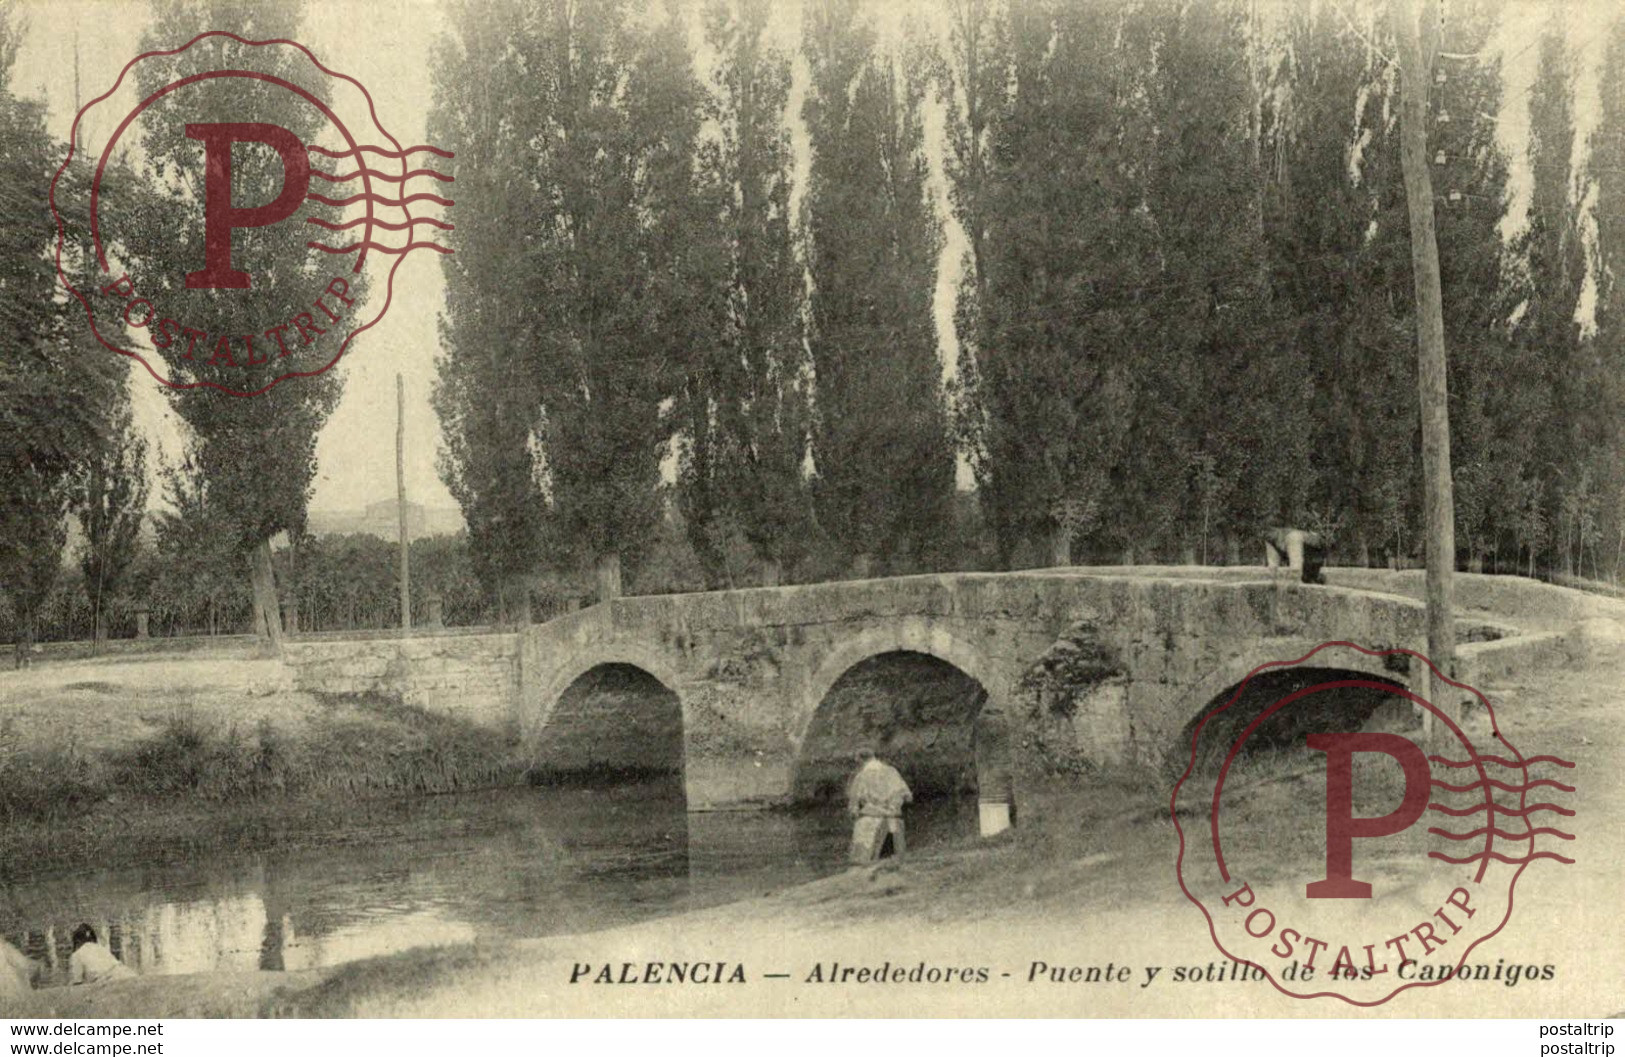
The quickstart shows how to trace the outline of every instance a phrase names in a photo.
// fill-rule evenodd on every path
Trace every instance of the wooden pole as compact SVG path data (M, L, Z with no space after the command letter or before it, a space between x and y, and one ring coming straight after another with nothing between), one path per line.
M399 566L400 622L403 631L411 629L411 609L409 539L407 500L404 469L405 421L404 381L402 375L397 372L397 406L396 465L398 508Z
M1402 161L1410 223L1419 350L1418 377L1421 416L1426 545L1427 654L1435 666L1446 674L1453 674L1455 641L1453 604L1454 524L1449 432L1447 371L1442 314L1442 299L1427 132L1428 98L1438 43L1439 17L1437 0L1421 0L1420 19L1414 0L1392 0L1391 11L1400 52ZM1436 676L1430 676L1429 701L1454 723L1460 720L1457 695Z

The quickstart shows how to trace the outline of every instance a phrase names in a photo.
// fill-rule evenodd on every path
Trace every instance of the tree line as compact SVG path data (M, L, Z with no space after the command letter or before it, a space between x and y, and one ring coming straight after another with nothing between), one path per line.
M793 24L768 0L450 0L435 57L428 141L453 149L457 196L434 403L444 431L440 471L466 517L465 571L483 590L478 619L521 617L538 593L657 591L927 571L1104 562L1252 562L1260 529L1281 523L1324 531L1339 562L1404 564L1420 553L1421 521L1412 293L1391 36L1381 5L1126 4L1065 0L943 0L888 28L872 2L807 0ZM1625 225L1625 23L1600 19L1583 41L1564 32L1561 8L1508 59L1535 62L1532 86L1513 98L1490 42L1513 4L1451 4L1428 108L1445 310L1459 563L1464 567L1617 580L1625 551L1620 261ZM316 437L342 392L338 371L246 401L202 389L169 395L189 437L186 459L164 472L156 542L141 559L147 453L130 420L128 381L56 291L45 190L66 148L46 135L43 108L8 88L19 37L11 3L0 18L0 228L6 356L0 359L0 585L23 640L49 599L80 590L91 611L125 619L135 567L170 561L179 623L196 629L209 591L268 638L281 634L280 594L298 596ZM108 170L104 204L128 235L112 252L145 291L194 266L201 218L174 207L202 176L172 122L152 120L137 155ZM147 46L220 27L259 37L297 37L303 4L154 0ZM375 585L314 604L336 623L391 619ZM237 254L251 265L288 251L289 232L245 230ZM167 290L203 315L236 310L213 291ZM378 547L358 542L335 581L363 580ZM61 580L68 518L81 523L78 577ZM1575 95L1578 70L1598 67L1600 111ZM271 167L244 162L245 197L273 186ZM1496 135L1500 120L1528 128L1514 153ZM200 97L229 117L232 99Z
M1280 523L1322 530L1344 563L1408 562L1421 551L1414 309L1389 22L1381 5L1106 4L1050 0L948 0L899 39L858 0L810 0L796 33L784 34L766 0L712 0L695 10L609 1L454 4L436 62L432 140L456 145L459 197L436 401L447 439L442 465L492 586L541 565L636 566L662 515L680 522L708 586L927 570L1098 562L1254 561L1258 531ZM1452 4L1429 108L1450 369L1457 532L1462 567L1615 577L1625 545L1619 256L1625 249L1625 28L1616 17L1585 45L1571 45L1557 17L1529 43L1539 64L1528 98L1505 101L1516 122L1527 115L1527 157L1511 158L1496 137L1505 79L1489 47L1503 4ZM1602 105L1583 170L1575 170L1575 70L1601 53ZM940 325L939 252L953 229L965 256L949 336ZM975 482L973 503L960 502L961 466Z
M196 559L190 526L172 515L160 514L151 530L139 538L113 592L98 592L95 578L80 567L59 574L32 614L31 639L43 642L135 637L138 611L146 612L149 635L157 637L251 634L255 632L253 589L238 560ZM367 534L303 536L273 552L273 567L285 620L302 633L399 627L398 543ZM414 626L429 623L431 597L439 600L441 621L448 627L498 623L493 600L474 575L465 534L418 538L411 542ZM541 581L530 585L535 605L542 612L576 606L578 596L567 585ZM22 636L21 616L6 598L0 601L0 641L15 642ZM86 539L68 549L70 560L93 552Z

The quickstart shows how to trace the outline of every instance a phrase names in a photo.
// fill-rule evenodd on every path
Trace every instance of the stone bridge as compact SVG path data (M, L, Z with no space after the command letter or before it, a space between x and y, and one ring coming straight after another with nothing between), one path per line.
M898 764L918 791L979 792L984 799L1008 800L1037 775L1163 772L1188 749L1190 724L1262 662L1291 660L1330 640L1426 650L1420 574L1331 569L1329 586L1308 586L1258 569L1181 568L1043 569L1016 573L936 575L694 594L619 598L522 631L513 722L541 772L609 775L681 770L691 809L816 800L835 793L857 746L873 745ZM1616 602L1514 578L1461 576L1457 677L1475 685L1564 660L1582 648L1587 618L1619 616ZM1420 668L1341 649L1310 660L1295 677L1353 671L1420 688Z

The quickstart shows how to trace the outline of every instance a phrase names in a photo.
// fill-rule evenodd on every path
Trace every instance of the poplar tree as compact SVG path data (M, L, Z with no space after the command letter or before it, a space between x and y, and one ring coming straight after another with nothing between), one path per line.
M1022 544L1043 564L1070 564L1074 540L1098 531L1105 520L1132 408L1132 347L1143 339L1148 307L1138 294L1151 280L1147 265L1152 226L1144 212L1140 181L1127 162L1120 104L1127 95L1114 40L1117 13L1045 0L1019 0L1009 13L1010 90L1004 105L991 117L981 220L979 345L960 361L966 399L978 423L979 449L972 457L980 495L1005 563L1017 560Z
M921 107L928 71L923 57L911 51L893 57L878 49L874 26L860 17L856 0L816 0L807 7L802 39L811 78L804 113L813 150L803 229L812 288L809 343L815 380L812 454L816 470L815 495L820 525L853 560L854 572L901 572L934 567L951 525L954 468L931 308L941 227L927 198Z
M1543 564L1563 573L1575 573L1577 549L1571 544L1594 497L1587 462L1584 409L1590 402L1586 389L1595 380L1584 361L1590 349L1582 343L1576 312L1586 272L1584 249L1573 199L1573 56L1555 23L1540 39L1537 74L1529 96L1528 157L1531 175L1526 226L1512 247L1520 271L1513 283L1512 377L1527 381L1520 398L1510 395L1499 418L1509 437L1502 472L1522 485L1517 544L1529 554L1531 575Z
M1625 19L1614 22L1604 43L1600 91L1603 109L1591 142L1590 179L1595 188L1596 256L1593 261L1596 289L1595 334L1590 344L1592 391L1588 405L1593 433L1592 455L1597 493L1596 562L1606 563L1616 583L1625 567Z
M516 30L529 85L515 118L532 149L528 179L536 190L530 224L533 238L511 280L528 307L519 329L527 351L522 365L537 385L544 490L556 539L598 567L601 598L620 593L622 560L635 563L662 515L661 464L672 428L663 410L682 362L685 301L693 286L686 222L691 215L700 91L679 23L636 26L623 2L558 0L535 7Z
M71 500L84 537L78 563L92 607L94 638L98 645L107 639L110 604L117 599L138 553L141 531L145 520L148 489L146 442L135 427L127 390L120 386L108 416L103 440L87 456Z
M705 41L717 57L703 114L717 132L700 151L700 206L715 211L694 224L691 237L714 254L701 264L712 272L696 287L694 304L700 313L681 395L684 438L679 494L692 544L713 585L725 580L723 543L735 525L761 559L764 583L774 584L805 557L812 521L803 472L809 429L808 366L801 323L804 277L793 243L790 204L790 143L785 111L790 85L790 57L766 39L772 7L766 0L716 0L704 12Z
M46 193L67 149L47 136L44 106L12 94L10 81L21 35L14 4L0 4L0 317L4 322L0 344L0 506L0 586L10 603L17 626L15 664L24 665L35 636L40 610L58 581L63 561L69 503L87 457L99 449L105 432L96 414L109 387L113 355L84 337L83 316L59 299L53 252L56 235ZM64 174L58 194L62 203L82 200L72 190L83 186L84 166ZM67 209L63 219L71 234L83 231L84 212ZM118 186L118 173L109 172L109 187Z
M1473 572L1498 553L1498 541L1513 524L1518 476L1506 473L1522 462L1509 443L1524 394L1505 380L1518 374L1507 345L1508 255L1499 230L1507 193L1507 160L1496 141L1495 118L1503 102L1499 64L1485 55L1501 3L1490 0L1461 7L1444 23L1439 64L1443 77L1436 80L1428 141L1435 147L1435 197L1446 346L1449 363L1451 450L1458 549Z
M272 322L287 318L288 283L263 282L248 290L188 289L184 278L204 262L203 159L198 143L184 134L187 122L262 120L286 127L303 143L316 142L325 122L316 110L280 86L236 79L198 83L159 99L143 114L140 169L151 194L165 200L161 208L143 205L108 226L136 232L125 251L125 263L136 290L159 306L162 315L186 322L207 320L211 334L258 335ZM270 550L275 535L301 533L316 472L316 436L336 405L342 389L341 367L314 376L289 379L258 395L244 398L207 387L165 390L188 431L189 456L203 479L214 524L248 572L254 597L254 630L275 650L280 649L282 626ZM153 19L141 41L142 50L173 48L207 30L228 30L249 39L297 39L304 6L297 0L153 0ZM307 225L292 220L233 232L233 266L256 276L287 275L309 257ZM262 364L214 362L202 355L185 358L189 343L178 339L161 352L171 377L181 382L212 381L246 393L259 389L288 369L273 355ZM284 183L283 163L273 150L237 151L234 157L234 199L257 202L273 201ZM145 97L185 73L223 67L235 43L217 39L201 42L166 66L138 65L137 84ZM287 49L258 56L276 62L278 74L321 95L323 88L303 57ZM341 257L350 300L346 313L362 312L365 285ZM315 272L309 279L320 290L327 272ZM326 208L310 202L305 209L320 216Z
M450 144L455 157L444 162L457 187L456 227L445 239L455 252L440 258L447 298L439 323L441 346L432 400L443 430L438 472L460 507L468 530L473 569L503 619L527 620L529 592L523 579L545 560L544 506L534 445L541 403L533 372L524 369L526 310L516 269L537 239L532 217L536 193L528 177L531 134L516 105L530 88L512 30L524 26L524 8L518 3L457 3L448 9L449 32L436 47L433 65L434 101L427 126L431 143Z
M1131 59L1138 70L1129 85L1142 84L1146 157L1132 162L1144 175L1144 208L1151 221L1154 264L1145 298L1154 306L1135 372L1133 417L1119 474L1126 485L1113 504L1121 521L1119 543L1131 546L1138 534L1153 552L1206 563L1216 557L1221 540L1233 543L1263 527L1247 498L1268 496L1273 450L1292 451L1288 436L1296 418L1287 400L1282 419L1272 419L1268 405L1280 386L1267 365L1280 354L1278 312L1270 296L1260 190L1265 181L1249 119L1254 100L1247 66L1235 60L1250 47L1241 8L1210 3L1151 7L1130 16ZM1287 429L1264 432L1271 421Z

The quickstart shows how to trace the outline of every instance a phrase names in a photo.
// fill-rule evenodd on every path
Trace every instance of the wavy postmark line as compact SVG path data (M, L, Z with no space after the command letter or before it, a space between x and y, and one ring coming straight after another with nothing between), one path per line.
M1484 778L1477 782L1455 785L1436 779L1431 780L1430 785L1453 792L1464 792L1484 788L1492 787L1508 792L1524 792L1540 787L1551 787L1563 792L1572 793L1576 788L1551 779L1535 779L1522 784L1515 785L1488 778Z
M380 220L372 220L369 225L395 231L409 231L414 225L424 224L448 231L455 230L455 225L429 217L413 218L405 223L396 223ZM323 218L311 216L305 218L307 223L315 224L332 231L343 231L369 222L364 218L359 217L346 223L340 224L329 221Z
M1338 645L1375 658L1402 655L1422 661L1440 682L1471 693L1482 703L1491 721L1492 733L1516 759L1523 760L1522 754L1501 734L1491 703L1475 688L1450 678L1422 653L1404 648L1371 650L1343 639L1321 644L1295 660L1265 662L1250 671L1227 703L1203 718L1192 737L1190 757L1184 771L1176 782L1169 802L1170 818L1180 842L1176 862L1176 878L1183 894L1203 915L1207 923L1211 940L1219 951L1233 960L1260 968L1273 987L1284 996L1303 999L1330 997L1359 1008L1374 1008L1411 989L1440 986L1446 979L1407 981L1381 999L1361 1000L1339 992L1325 990L1304 994L1289 991L1267 969L1230 954L1218 937L1216 924L1210 911L1189 889L1183 874L1186 843L1177 808L1179 791L1194 773L1200 736L1209 721L1235 703L1255 676L1268 669L1296 667L1324 650ZM1519 864L1508 884L1506 910L1494 928L1468 945L1454 968L1458 972L1477 948L1504 930L1514 909L1516 883L1530 864ZM1430 805L1434 809L1464 815L1496 805L1490 804L1459 812ZM1569 815L1574 813L1549 804L1527 809L1524 814L1547 807ZM1423 702L1435 715L1444 718L1430 702ZM1478 755L1469 744L1470 754ZM1481 762L1476 764L1483 775Z
M455 182L455 178L431 169L415 169L398 176L389 175L363 166L351 173L342 176L330 174L320 169L312 168L309 174L331 183L342 183L359 178L370 177L388 182L403 183L408 180L420 177L429 177L448 183Z
M1542 834L1550 835L1566 840L1575 840L1573 835L1552 827L1534 827L1522 834L1518 834L1502 830L1490 824L1464 833L1459 833L1430 826L1427 832L1451 840L1466 840L1489 833L1509 841L1521 842Z
M1486 762L1508 767L1525 768L1540 763L1551 763L1562 768L1573 768L1577 764L1552 755L1536 755L1520 761L1510 760L1496 755L1484 754L1475 754L1472 758L1465 760L1453 760L1437 755L1429 755L1429 761L1450 768L1463 768Z
M1509 857L1499 852L1482 851L1474 855L1458 858L1434 851L1430 851L1427 856L1457 865L1492 859L1512 865L1525 865L1537 859L1551 859L1563 864L1573 865L1575 860L1547 851L1534 852L1517 858Z
M253 391L240 390L208 379L181 384L163 376L137 351L117 346L100 334L88 299L69 281L61 265L66 235L66 222L57 206L56 194L59 183L73 162L81 122L90 109L115 95L131 69L144 59L179 55L206 38L226 38L250 47L289 46L301 52L320 72L354 86L365 100L371 123L396 150L394 156L401 157L416 150L425 149L449 158L453 154L434 148L416 148L403 151L399 142L379 121L375 102L366 87L354 78L325 66L306 46L285 37L254 41L228 31L213 30L200 33L178 48L142 52L125 64L113 86L78 110L70 130L68 154L49 184L48 201L59 232L55 259L59 279L85 310L88 322L98 341L111 351L140 362L156 382L169 388L187 390L207 387L234 396L259 396L283 381L298 377L313 377L326 372L336 364L356 337L375 326L384 317L392 303L394 275L406 258L398 254L385 277L385 301L371 320L349 332L327 364L309 371L288 371ZM399 205L411 220L407 204L421 196L412 196L403 201L385 204ZM386 154L383 149L356 146L354 154L370 148ZM325 200L328 205L343 204L362 199L359 195L340 204ZM453 202L425 195L449 207ZM356 261L359 268L364 255Z
M429 193L419 193L396 199L392 199L376 194L361 193L342 199L333 199L313 192L307 195L307 199L317 201L330 206L344 206L360 201L373 202L389 206L404 207L413 202L427 200L443 206L451 206L455 204L453 200L449 200Z
M1575 811L1554 804L1542 803L1527 806L1520 809L1508 808L1492 802L1461 809L1430 802L1427 809L1456 817L1462 817L1484 811L1488 811L1492 817L1497 814L1505 816L1523 818L1540 811L1550 811L1565 816L1571 817L1575 815Z
M335 159L354 156L369 151L388 158L403 159L408 155L418 152L429 152L445 158L455 158L455 153L437 147L428 145L417 145L400 150L393 151L373 145L361 145L346 151L335 151L316 144L306 144L307 151Z
M404 254L416 249L430 249L443 254L451 254L453 249L429 242L411 242L403 247L393 247L367 240L342 248L329 246L315 241L306 242L307 247L335 255L342 255L363 250L374 251L389 254Z

